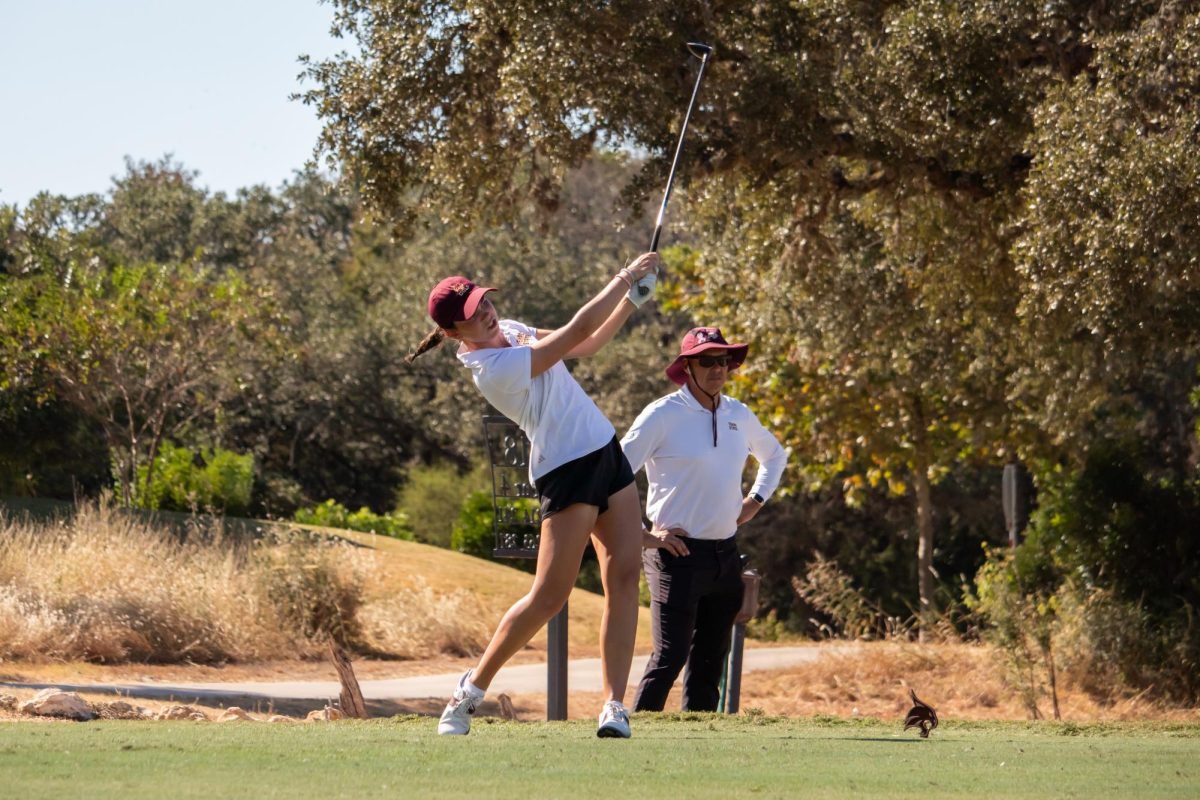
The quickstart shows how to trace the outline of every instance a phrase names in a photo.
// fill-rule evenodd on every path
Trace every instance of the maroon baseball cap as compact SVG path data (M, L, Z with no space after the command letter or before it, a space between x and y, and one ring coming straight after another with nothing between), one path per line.
M493 288L479 286L463 276L451 276L440 280L430 293L428 300L428 314L438 326L446 330L454 330L454 322L468 320L476 311L480 302L487 292L497 291Z
M728 352L730 359L729 370L735 369L743 363L748 351L748 344L728 344L718 327L699 327L691 330L683 338L678 356L665 370L667 376L677 385L684 385L687 381L687 375L684 368L684 363L686 358L712 351L721 351Z

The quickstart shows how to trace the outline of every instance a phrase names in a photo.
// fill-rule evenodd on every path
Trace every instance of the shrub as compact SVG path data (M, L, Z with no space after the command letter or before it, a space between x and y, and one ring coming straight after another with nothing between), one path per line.
M153 475L149 477L148 465L139 466L137 473L137 485L131 495L134 507L178 511L213 510L236 516L243 516L249 509L254 486L255 468L254 457L218 448L206 448L196 451L164 441L153 464ZM121 488L118 481L117 492L121 495Z
M967 598L986 625L984 635L1008 653L1024 695L1034 702L1048 684L1052 695L1057 669L1095 697L1108 700L1136 693L1173 702L1194 703L1200 695L1200 631L1195 622L1200 593L1200 487L1194 479L1154 476L1143 466L1135 448L1106 444L1094 448L1079 473L1043 475L1039 489L1040 507L1033 515L1026 540L1012 551L994 551L976 576L974 596Z
M1058 586L1058 574L1044 557L1035 533L1017 551L989 550L987 560L976 575L974 592L966 597L967 606L988 622L983 632L984 639L999 649L1005 656L1008 680L1018 691L1031 719L1043 718L1038 701L1047 691L1051 698L1055 719L1060 718L1057 691L1057 671L1054 659L1053 636L1057 621L1058 598L1055 593Z
M481 558L491 559L495 544L493 500L490 491L476 491L469 494L459 510L458 517L451 534L450 547L456 551Z
M486 491L490 502L491 485L489 472L486 465L465 474L451 464L413 467L409 472L407 481L397 497L397 508L405 514L418 541L450 549L458 512L473 492Z
M825 617L827 621L810 620L821 634L829 637L867 640L908 636L911 627L908 622L884 613L877 604L872 603L855 587L851 578L839 568L837 562L827 559L818 553L806 569L804 578L792 577L792 584L797 595Z
M378 515L365 506L355 512L351 512L339 503L331 499L316 506L296 511L293 518L298 523L324 527L372 533L407 540L413 540L413 533L404 514Z
M777 642L789 637L785 626L778 618L777 611L772 607L765 616L759 616L752 619L747 623L746 630L747 637L760 641Z
M299 483L286 475L268 474L257 477L255 489L256 509L269 519L292 519L297 510L313 502L307 497Z
M361 628L357 616L362 601L363 579L360 571L341 557L346 547L343 543L298 536L291 536L273 546L263 548L264 570L263 575L267 596L285 623L307 639L320 641L330 636L346 648L359 649L362 644Z

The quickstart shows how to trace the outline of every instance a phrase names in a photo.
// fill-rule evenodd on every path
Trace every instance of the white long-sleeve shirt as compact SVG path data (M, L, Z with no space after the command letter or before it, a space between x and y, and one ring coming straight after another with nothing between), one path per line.
M767 500L780 483L788 455L774 435L767 431L747 405L722 394L717 410L717 446L713 445L712 412L702 406L686 386L646 406L620 442L635 473L644 466L649 484L646 514L657 529L682 527L692 538L718 540L734 535L743 500L742 477L747 457L752 454L760 465L751 491Z

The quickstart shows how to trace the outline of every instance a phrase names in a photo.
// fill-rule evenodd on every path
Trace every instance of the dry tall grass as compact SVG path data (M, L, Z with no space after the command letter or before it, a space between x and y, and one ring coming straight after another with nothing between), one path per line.
M367 604L360 615L366 642L375 650L400 658L426 658L433 655L474 656L482 652L490 637L489 618L475 594L459 589L447 594L437 594L425 581L417 580L416 584Z
M743 678L741 709L758 708L769 714L808 716L816 714L902 719L910 704L908 690L911 686L922 700L935 707L941 719L1028 719L1028 712L1019 694L1006 679L1002 655L988 646L960 644L924 645L896 642L828 644L826 653L817 661L778 671L750 673ZM1060 688L1063 719L1073 721L1098 721L1147 719L1200 720L1200 709L1173 706L1137 697L1102 701L1073 685Z
M387 597L375 583L380 571L378 553L336 540L300 535L270 537L250 542L225 537L219 524L181 537L102 504L81 506L73 517L50 522L26 522L0 516L0 659L75 660L102 662L210 663L321 656L324 638L332 634L357 650L410 658L477 652L487 641L468 595L439 596L427 588Z

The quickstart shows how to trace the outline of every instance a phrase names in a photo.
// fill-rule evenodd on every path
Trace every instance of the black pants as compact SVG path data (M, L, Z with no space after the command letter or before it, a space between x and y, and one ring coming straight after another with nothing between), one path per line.
M735 536L722 541L686 540L690 555L678 557L659 549L643 551L643 564L652 601L653 652L639 686L634 710L662 711L673 684L686 663L681 709L696 711L716 711L719 699L719 685L730 644L732 623L741 606L743 594L742 569Z

